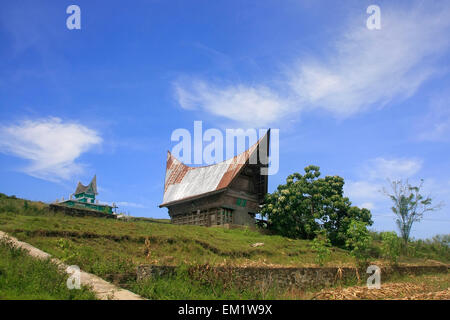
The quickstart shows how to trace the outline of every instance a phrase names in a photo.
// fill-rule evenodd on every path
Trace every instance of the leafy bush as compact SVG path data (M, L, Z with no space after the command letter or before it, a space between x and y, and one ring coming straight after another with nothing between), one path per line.
M358 265L366 265L370 256L370 250L372 239L367 229L367 224L363 222L355 220L352 220L347 231L346 247L350 250L351 254L355 257Z
M382 238L382 243L381 248L382 256L387 259L393 264L397 264L401 251L402 242L395 232L384 232L380 234Z
M326 232L327 231L323 229L321 230L316 232L316 236L312 242L312 247L313 249L316 253L316 260L315 258L316 263L322 266L325 262L329 260L331 253L330 246L331 248L331 243L327 236Z
M383 257L381 249L379 245L376 245L373 241L369 249L369 256L372 258L377 258L375 259L381 258Z

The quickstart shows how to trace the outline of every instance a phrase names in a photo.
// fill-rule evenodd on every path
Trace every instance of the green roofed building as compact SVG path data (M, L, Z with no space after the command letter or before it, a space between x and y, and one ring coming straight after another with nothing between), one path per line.
M105 213L113 214L113 209L117 207L113 204L112 206L105 204L100 204L96 199L96 195L98 195L97 188L96 176L94 176L90 183L86 187L79 181L75 193L71 196L69 200L58 202L58 205L66 206L72 208L85 209L97 211Z

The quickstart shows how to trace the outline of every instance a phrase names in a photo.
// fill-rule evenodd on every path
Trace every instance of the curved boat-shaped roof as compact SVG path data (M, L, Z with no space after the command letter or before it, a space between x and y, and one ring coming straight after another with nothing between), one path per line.
M184 164L176 158L168 151L163 202L159 207L164 207L185 200L198 197L205 194L219 192L227 188L249 160L252 155L256 153L261 142L269 137L269 131L247 150L232 158L216 164L199 167L191 167Z
M95 174L89 185L85 186L80 182L79 181L75 192L75 195L83 193L98 195L97 190L96 176Z

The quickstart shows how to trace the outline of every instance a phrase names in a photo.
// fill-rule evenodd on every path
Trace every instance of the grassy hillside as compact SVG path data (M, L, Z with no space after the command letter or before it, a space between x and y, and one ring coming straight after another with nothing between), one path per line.
M314 264L315 254L312 250L309 241L288 239L280 236L264 235L259 232L246 229L229 230L220 228L208 228L196 226L176 226L166 222L146 220L126 221L88 217L73 217L47 212L42 204L37 204L18 199L2 198L0 202L0 229L34 245L70 263L77 264L87 271L102 274L134 270L134 266L141 263L168 264L173 265L184 264L220 264L231 263L243 265L282 265L297 266ZM352 264L352 259L345 250L334 248L332 254L333 264ZM265 243L260 247L252 247L251 245L258 242ZM144 242L147 237L150 244L147 249Z
M193 226L179 226L170 224L167 220L147 219L132 219L128 221L89 217L74 217L48 212L46 204L0 195L0 229L49 253L69 264L76 264L84 270L112 280L117 275L124 276L122 283L127 282L126 274L135 274L136 266L143 263L184 266L192 264L266 266L315 266L316 253L311 247L311 241L290 239L280 236L264 234L256 230L212 228ZM189 278L182 267L176 276L169 278L140 283L130 280L127 287L133 291L146 297L156 299L252 299L286 297L287 292L279 292L274 288L251 288L244 290L226 286L220 283L197 283ZM425 243L414 245L418 254L400 258L401 263L429 263L428 258L448 263L450 259L449 249ZM325 264L340 266L353 265L353 259L345 249L332 248L331 259ZM374 233L373 261L377 264L385 263L379 258L379 242ZM254 243L264 243L264 246L252 247Z

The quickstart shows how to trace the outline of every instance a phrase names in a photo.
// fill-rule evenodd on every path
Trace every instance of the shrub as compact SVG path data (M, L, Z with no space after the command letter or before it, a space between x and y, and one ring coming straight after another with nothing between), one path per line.
M396 264L397 264L401 251L401 240L397 235L395 232L384 232L381 234L382 240L381 251L383 257L388 259L391 263Z
M352 220L347 231L346 247L349 249L352 255L356 260L358 265L366 265L370 256L370 250L372 239L367 229L367 224L363 222L355 220Z
M423 239L414 240L409 242L405 251L408 256L416 258L438 260L447 263L450 261L450 235L439 235L435 236L431 239L421 240Z
M369 249L369 256L373 258L381 258L382 256L382 252L380 246L378 246L373 243L372 243Z
M329 260L331 253L330 246L331 248L331 243L327 236L326 231L326 230L322 229L324 230L316 231L316 236L312 242L312 247L315 252L316 250L316 255L315 259L316 263L322 266L325 262Z

